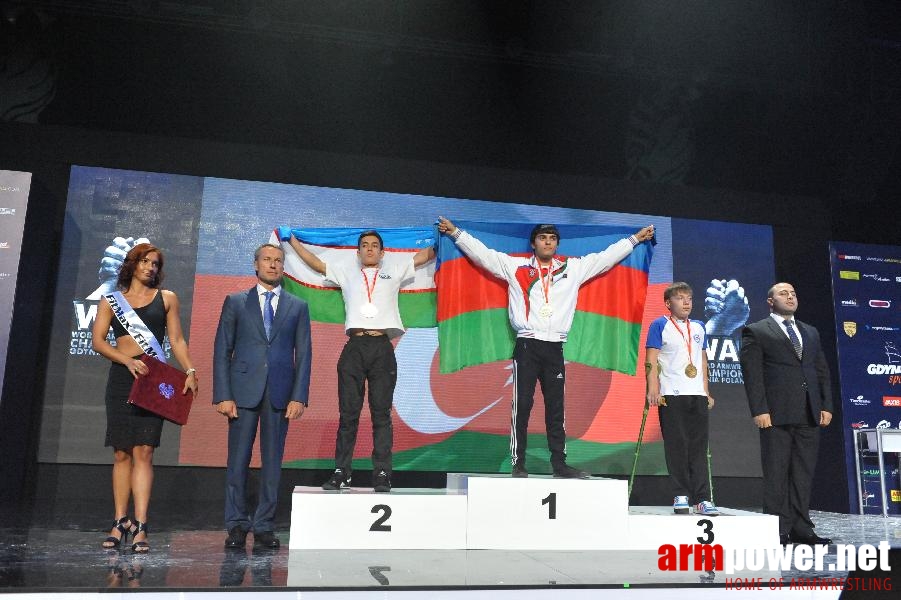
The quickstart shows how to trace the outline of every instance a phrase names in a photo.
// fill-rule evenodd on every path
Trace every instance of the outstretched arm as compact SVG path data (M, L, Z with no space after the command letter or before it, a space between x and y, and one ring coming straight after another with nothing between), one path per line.
M413 262L414 264L414 268L417 268L427 263L435 258L435 252L434 247L430 246L431 247L420 249L414 256Z
M440 233L447 235L453 239L459 250L474 262L488 271L495 276L509 282L514 280L515 263L511 257L505 254L486 247L481 241L457 227L446 218L439 216L438 221L438 229Z
M311 269L324 275L326 272L326 264L314 254L305 248L305 246L292 235L288 241L291 246L298 255Z
M635 247L642 243L650 240L654 237L655 229L653 225L649 225L630 236L615 242L603 250L580 257L583 265L580 284L598 275L607 271L623 260L632 253Z

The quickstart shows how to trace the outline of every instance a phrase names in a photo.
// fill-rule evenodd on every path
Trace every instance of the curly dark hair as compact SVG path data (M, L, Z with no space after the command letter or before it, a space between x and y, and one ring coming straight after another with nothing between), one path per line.
M135 246L128 252L119 271L117 282L117 288L123 291L129 289L136 268L138 263L150 253L155 252L159 254L159 267L155 277L150 286L154 288L160 288L164 277L163 270L164 260L164 256L161 250L155 246L149 243L143 243Z

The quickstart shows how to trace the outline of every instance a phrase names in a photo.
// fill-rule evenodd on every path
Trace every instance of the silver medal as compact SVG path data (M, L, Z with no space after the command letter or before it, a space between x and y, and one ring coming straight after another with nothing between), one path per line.
M376 317L378 313L378 309L375 304L370 302L362 305L360 309L360 313L364 318L371 319Z
M545 303L539 310L539 315L545 318L550 318L553 314L553 308L549 303Z

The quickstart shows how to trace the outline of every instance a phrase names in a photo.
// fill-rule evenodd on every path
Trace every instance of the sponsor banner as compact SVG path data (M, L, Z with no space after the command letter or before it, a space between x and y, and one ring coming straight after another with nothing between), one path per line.
M846 464L850 505L855 508L859 501L854 449L854 432L867 429L901 429L901 339L901 284L901 247L832 242L830 249L839 372L843 404L843 424L846 441ZM878 468L874 474L871 468L863 470L860 483L863 505L867 513L882 513L882 504ZM897 489L900 484L896 469L885 474L887 489ZM891 495L887 500L889 513L901 515L901 502Z
M16 276L18 272L21 246L31 180L31 173L0 170L0 247L3 251L0 255L0 319L0 388L2 390L16 287Z

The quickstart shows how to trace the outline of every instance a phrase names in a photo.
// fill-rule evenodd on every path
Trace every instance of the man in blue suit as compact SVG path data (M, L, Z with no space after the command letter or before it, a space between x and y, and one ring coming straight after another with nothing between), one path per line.
M276 509L282 461L289 420L299 418L307 405L311 366L311 345L309 312L306 302L282 291L281 284L284 266L284 252L277 245L265 244L256 249L254 262L258 284L246 292L234 293L225 298L215 339L214 360L214 404L218 412L228 418L228 453L225 501L226 548L244 548L248 531L253 530L255 547L278 548L281 543L273 531L273 520ZM261 467L258 504L252 516L247 507L245 490L249 464L258 425L260 430Z

